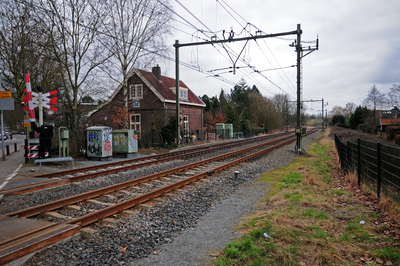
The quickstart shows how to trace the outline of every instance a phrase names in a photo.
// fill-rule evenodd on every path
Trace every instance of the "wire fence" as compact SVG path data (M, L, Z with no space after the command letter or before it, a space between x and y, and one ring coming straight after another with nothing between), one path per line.
M377 192L378 198L380 198L381 193L397 202L400 202L400 149L396 147L382 144L378 142L374 142L358 139L356 144L347 140L347 143L342 142L342 137L335 134L335 145L338 152L341 168L346 174L356 171L358 178L358 184L359 186L362 182Z

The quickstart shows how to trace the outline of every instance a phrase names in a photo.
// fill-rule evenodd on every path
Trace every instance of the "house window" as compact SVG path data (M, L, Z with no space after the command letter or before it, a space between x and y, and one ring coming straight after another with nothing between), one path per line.
M186 88L180 88L179 91L179 98L184 100L188 100L188 89ZM174 87L169 88L175 93L176 93L176 88Z
M135 85L131 85L130 88L130 99L143 99L143 85L141 84L137 84Z
M133 114L131 115L130 116L130 129L133 129L137 131L138 132L138 136L140 139L141 133L141 118L140 114Z
M186 99L188 99L187 92L188 94L187 90L180 89L180 94L179 98L182 99L188 100Z

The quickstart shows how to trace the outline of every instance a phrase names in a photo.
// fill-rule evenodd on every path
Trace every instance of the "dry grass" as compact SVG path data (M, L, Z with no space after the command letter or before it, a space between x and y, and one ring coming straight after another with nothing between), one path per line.
M244 218L243 222L238 228L243 238L231 243L224 251L225 255L219 258L215 265L360 265L366 263L371 264L380 262L400 264L400 250L395 235L400 233L400 227L395 227L379 209L373 205L375 197L372 193L364 192L357 187L357 176L354 172L346 176L342 175L338 166L336 152L328 132L313 147L309 148L311 158L300 157L289 166L265 174L261 181L274 181L273 189L267 193L264 199L257 204L259 210ZM384 199L379 206L395 216L398 212L392 201ZM263 237L263 233L269 234L273 239ZM361 225L360 221L365 221L365 225ZM251 247L247 252L246 247Z

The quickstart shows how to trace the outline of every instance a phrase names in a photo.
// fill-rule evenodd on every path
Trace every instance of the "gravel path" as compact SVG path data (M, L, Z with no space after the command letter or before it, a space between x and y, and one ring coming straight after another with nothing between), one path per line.
M190 188L185 188L180 193L169 196L150 209L138 209L133 215L126 217L117 217L119 221L116 225L105 225L95 224L90 227L99 231L99 237L87 240L75 240L62 244L55 245L36 254L25 263L25 265L207 265L214 259L210 255L223 248L233 238L237 236L234 230L241 217L254 210L254 203L262 197L268 189L268 184L254 184L254 180L258 178L260 174L274 168L287 165L296 156L293 152L293 143L272 152L261 158L240 165L210 179L210 182L200 182ZM302 139L304 148L320 134L317 132ZM235 179L233 171L240 171L239 177Z

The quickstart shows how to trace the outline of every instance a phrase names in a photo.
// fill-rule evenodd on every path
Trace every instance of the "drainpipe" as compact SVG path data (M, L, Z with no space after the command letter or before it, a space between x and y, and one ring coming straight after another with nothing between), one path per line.
M204 125L203 122L204 108L201 108L202 112L201 113L201 135L203 138L203 129Z

